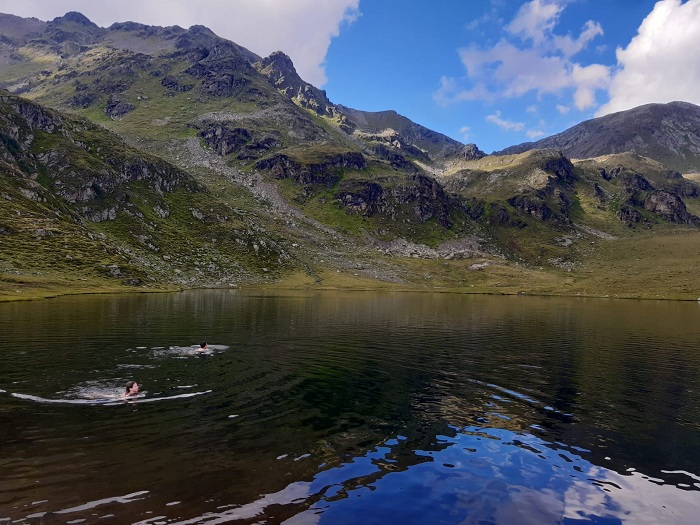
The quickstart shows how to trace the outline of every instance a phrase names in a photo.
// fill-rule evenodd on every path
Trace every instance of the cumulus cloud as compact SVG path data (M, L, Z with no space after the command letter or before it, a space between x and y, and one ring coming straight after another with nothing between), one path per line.
M604 34L598 22L587 21L578 36L556 34L555 30L565 5L564 0L532 0L521 6L514 19L505 27L506 31L502 38L493 46L486 48L475 45L468 46L458 51L467 76L467 85L461 85L454 79L443 80L440 88L434 94L434 100L440 104L445 105L466 100L494 100L500 97L515 98L534 92L538 97L548 94L560 96L569 95L573 98L573 104L579 109L588 109L594 104L597 90L605 90L610 80L610 68L600 65L581 66L571 58L586 47L595 37Z
M560 14L564 6L557 3L540 0L533 0L522 5L513 21L506 26L506 30L513 35L518 36L527 40L531 40L537 45L541 45L548 35L554 30Z
M197 24L207 26L219 36L231 40L261 56L265 56L280 49L291 57L301 77L312 84L320 87L327 82L324 65L327 52L333 37L338 36L344 24L352 23L359 14L359 0L226 0L201 0L194 2L187 0L123 0L117 2L100 2L92 0L0 0L0 11L26 17L35 17L41 20L50 20L69 11L79 11L98 25L105 27L115 22L133 21L150 25L178 25L186 28Z
M537 139L547 134L543 131L539 130L528 130L526 133L527 137L533 140Z
M468 126L464 126L460 128L460 134L462 137L463 141L468 141L470 136L471 130L472 129Z
M487 116L486 121L494 124L502 129L506 131L522 131L525 127L524 123L520 122L516 122L507 120L501 118L501 111L495 111L495 113Z
M440 88L433 93L433 98L436 103L443 106L447 106L460 101L483 100L495 100L496 98L494 94L490 92L486 86L482 84L478 84L470 89L463 89L455 78L446 76L440 78Z
M568 35L562 36L554 35L553 38L554 48L560 51L565 57L571 57L587 47L588 43L592 41L597 36L603 36L603 30L599 23L588 20L584 26L584 28L578 38L572 38Z
M626 48L617 48L618 69L613 76L609 89L609 101L598 110L596 117L649 103L664 103L674 101L683 101L700 104L700 63L697 59L697 51L700 45L700 0L689 0L684 3L679 0L661 0L655 4L654 8L641 24L636 35Z
M596 104L595 93L598 90L602 90L608 87L610 79L610 68L599 64L594 64L583 67L575 63L570 74L574 84L574 104L578 110L588 109L592 107Z
M590 20L586 22L578 38L573 38L569 35L558 35L553 32L566 5L558 1L548 0L533 0L522 5L513 21L506 26L506 32L525 41L531 41L535 47L557 52L567 57L573 56L587 46L595 37L604 34L600 23Z

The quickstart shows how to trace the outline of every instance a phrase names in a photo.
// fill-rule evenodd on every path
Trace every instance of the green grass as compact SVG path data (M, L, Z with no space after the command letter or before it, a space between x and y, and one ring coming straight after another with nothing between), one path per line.
M506 200L516 195L546 187L547 175L541 173L542 153L456 162L454 172L463 170L460 193L488 203L494 202L506 209L519 226L477 225L459 212L451 211L452 228L445 228L432 219L419 223L409 205L395 207L396 221L380 214L368 218L345 210L335 200L340 183L378 182L387 191L407 182L410 175L393 169L387 162L372 159L365 170L336 170L339 181L333 188L318 185L305 188L291 180L274 181L283 197L310 217L338 232L336 236L294 218L281 218L224 175L204 166L194 166L193 175L210 189L210 194L180 190L163 197L139 182L127 186L131 214L122 212L115 221L78 224L65 204L29 201L4 177L0 177L0 192L12 197L0 202L0 226L12 232L0 235L0 300L66 293L174 289L174 283L205 276L213 282L255 283L271 286L453 291L463 293L524 293L622 297L696 299L700 238L698 231L666 224L655 215L641 210L651 227L641 224L629 228L614 217L624 196L620 181L604 181L598 169L625 163L659 185L667 181L664 169L636 156L613 156L575 165L579 179L574 188L563 187L573 201L569 211L571 226L563 221L543 223L514 209ZM198 91L199 80L191 79L195 89L168 97L160 79L143 70L129 77L131 84L119 97L136 108L121 118L112 120L104 112L107 94L93 107L70 109L153 154L169 157L185 140L197 136L197 130L187 126L205 112L224 112L252 115L260 108L249 93L240 98L202 97ZM243 119L254 133L280 129L284 144L278 151L305 165L322 163L333 155L361 150L327 120L307 110L295 115L283 104L278 116ZM59 150L73 166L91 173L107 169L103 156L133 161L141 155L99 128L86 127L72 134L85 149L58 135L36 132L35 154ZM388 257L363 247L361 239L368 235L383 241L401 238L436 248L445 241L476 234L507 257L486 256L461 260L408 259ZM117 65L131 59L101 46L66 62L66 71L94 72L80 82L107 79L114 68L100 70L107 57L117 58ZM74 82L53 82L64 72L54 71L46 82L28 96L62 109L75 93ZM4 77L14 81L57 66L51 54L37 54L33 63L19 64ZM315 138L311 147L290 135L281 123L297 117ZM259 89L261 106L269 107L283 100L271 87L254 79L250 89ZM53 173L41 168L36 179L45 189L51 186ZM593 192L594 181L611 194L608 202L600 203ZM237 169L253 171L254 161L245 166L232 155L226 161ZM700 199L685 198L689 211L700 216ZM173 65L167 74L184 75L185 61ZM587 232L588 227L616 237L607 241ZM153 209L167 206L171 214L164 220ZM560 203L550 194L544 201L556 211ZM124 275L114 278L108 267L118 265ZM131 276L142 283L135 287L122 283ZM36 235L37 230L49 231L51 235ZM163 66L156 58L154 69Z
M12 200L4 203L0 208L0 226L11 229L10 233L0 235L0 252L2 256L0 266L0 300L43 297L57 294L62 290L77 293L120 290L134 290L135 286L123 283L128 279L138 279L141 289L150 288L157 284L150 280L142 268L136 266L110 242L90 235L88 231L74 222L68 211L59 217L40 203L28 202L9 188L3 188L1 194L11 196ZM116 264L121 270L121 276L111 275L108 268ZM161 285L157 288L173 288L168 285Z
M581 266L579 281L575 287L576 293L617 297L661 298L694 300L700 297L700 282L697 277L700 273L700 233L696 230L665 227L663 231L651 232L613 241L595 241Z

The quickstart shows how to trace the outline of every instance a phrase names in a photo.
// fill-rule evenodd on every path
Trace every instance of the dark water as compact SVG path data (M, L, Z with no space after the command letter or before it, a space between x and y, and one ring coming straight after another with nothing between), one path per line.
M337 293L267 295L261 292L201 291L178 294L73 298L0 305L0 523L275 524L538 524L573 523L696 524L700 515L700 304L688 303L421 294ZM127 402L112 399L130 378L140 382L146 396ZM212 355L196 355L193 349L204 339L213 347Z

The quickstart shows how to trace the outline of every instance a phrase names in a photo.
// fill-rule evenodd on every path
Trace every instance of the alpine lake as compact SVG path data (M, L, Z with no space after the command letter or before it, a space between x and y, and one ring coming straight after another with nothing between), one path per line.
M425 293L282 291L240 289L157 294L79 296L0 304L0 524L348 524L696 524L700 518L700 303ZM128 379L138 381L142 392L134 398L120 399ZM203 340L209 344L208 352L195 351Z

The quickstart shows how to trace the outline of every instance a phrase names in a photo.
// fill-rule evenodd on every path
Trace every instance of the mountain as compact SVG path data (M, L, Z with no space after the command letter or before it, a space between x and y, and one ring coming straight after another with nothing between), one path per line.
M281 283L291 286L403 287L513 293L570 293L678 297L696 293L676 277L693 273L694 243L700 233L700 185L672 167L682 156L669 157L665 163L629 151L580 158L559 147L493 156L423 127L393 111L363 112L330 101L325 92L301 80L288 56L279 51L263 58L203 27L156 27L127 22L101 29L77 12L46 22L0 14L0 86L6 89L0 101L0 297L41 285L66 290L84 290L83 278L95 289L139 289ZM672 283L651 273L650 258L637 245L641 240L650 245L665 238L676 269ZM624 279L609 279L633 247L640 256L639 268ZM669 122L664 112L648 122L653 136Z
M2 273L58 276L75 280L104 279L113 287L125 286L145 288L166 284L211 285L235 284L243 280L265 280L265 276L289 263L291 258L277 242L235 209L216 199L206 187L191 175L159 157L132 148L115 135L83 118L65 115L14 95L5 94L0 96L0 251L2 255ZM208 268L207 276L202 275L202 267Z
M584 159L625 152L632 152L656 160L677 171L684 172L700 172L700 106L684 102L672 102L665 104L650 104L583 122L563 132L538 141L525 143L507 148L493 154L504 155L519 153L533 149L555 148L560 150L570 158Z
M366 112L331 103L325 92L303 81L298 75L290 58L283 53L278 51L255 64L256 69L269 78L275 87L302 107L309 109L318 115L328 117L338 125L342 130L370 146L372 153L379 155L392 151L421 158L428 162L446 159L459 154L471 158L477 158L484 155L475 145L465 145L446 136L428 129L391 110L380 112Z
M375 115L332 104L323 92L300 79L289 58L280 51L262 59L231 42L221 39L205 28L154 28L126 22L101 30L78 13L71 13L44 24L42 33L22 37L7 35L15 62L0 66L5 88L59 109L79 113L117 132L134 145L145 144L168 156L165 140L199 138L202 144L222 157L244 177L251 172L263 173L274 181L294 180L296 186L278 184L287 199L326 222L341 220L344 228L356 232L365 228L362 218L371 217L389 221L381 226L370 225L369 234L383 239L399 235L404 229L399 221L415 221L411 240L437 244L455 234L447 229L457 224L464 232L476 228L459 208L447 213L449 197L435 190L423 167L439 165L451 156L484 155L475 147L468 147L390 112ZM351 217L339 216L319 203L330 201ZM379 204L365 202L364 194L378 196ZM40 55L42 60L25 59Z
M5 44L4 56L0 56L0 69L4 74L0 86L18 94L32 92L50 76L53 82L74 84L75 92L72 97L60 101L49 99L53 105L67 109L88 108L99 102L106 103L108 116L119 118L133 109L134 104L120 99L134 84L138 75L145 74L160 78L161 84L173 93L190 91L200 81L200 94L218 97L241 96L248 87L252 89L249 99L265 105L270 97L269 89L261 89L251 77L264 78L280 93L299 106L327 119L350 134L356 129L361 128L360 142L374 141L393 127L394 141L378 140L391 150L403 148L410 154L444 156L465 147L450 138L422 127L395 113L389 118L335 105L328 100L326 93L303 81L298 75L289 57L280 51L263 59L234 43L218 37L205 27L197 25L185 30L177 26L162 28L128 22L114 24L108 28L99 28L80 13L72 12L48 22L0 14L0 32ZM119 82L115 83L112 78L93 80L93 86L81 81L81 77L100 76L98 71L88 71L95 66L101 70L119 68ZM177 60L184 60L191 65L174 74L169 71ZM32 62L38 66L35 71L26 68L32 61L27 56L42 57ZM159 63L160 71L153 61L163 58L168 60ZM70 68L69 76L59 73Z

